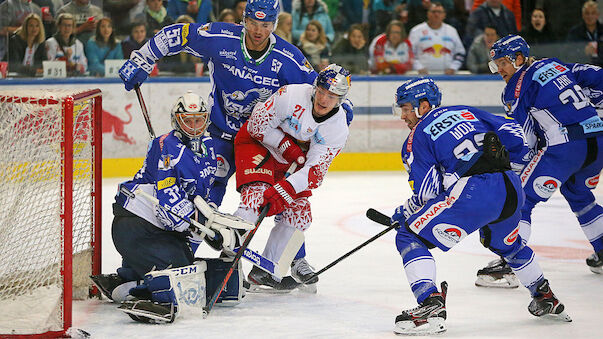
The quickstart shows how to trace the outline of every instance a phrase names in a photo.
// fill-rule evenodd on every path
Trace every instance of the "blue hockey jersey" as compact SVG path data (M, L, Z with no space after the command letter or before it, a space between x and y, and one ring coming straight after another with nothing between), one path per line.
M598 110L603 110L603 70L601 67L587 64L565 64L569 67L577 82L582 88L584 93ZM599 114L602 115L603 111L600 111Z
M583 89L576 79L575 73L571 71L571 66L562 63L557 59L551 58L536 61L530 66L524 66L513 75L507 84L502 95L502 101L508 116L513 117L523 128L531 148L536 148L537 143L541 146L562 144L574 139L583 138L587 135L594 135L603 132L603 122L598 117L595 108L584 94ZM582 73L581 78L587 77Z
M214 175L217 167L216 158L206 145L211 141L209 137L204 138L201 147L202 153L196 153L184 145L178 137L172 132L151 140L143 166L132 179L121 184L132 192L139 188L156 197L161 205L167 205L180 215L190 217L195 210L192 200L197 196L201 196L206 202L211 202L210 193L214 180ZM121 190L116 194L116 202L129 211L157 226L169 230L186 230L187 226L184 222L154 207L143 197L138 196L134 198Z
M486 132L493 131L498 135L500 140L509 152L511 161L521 166L525 165L531 157L520 125L512 119L496 116L488 112L473 107L460 105L437 108L422 116L407 138L402 149L402 159L409 174L409 181L413 194L408 203L410 207L409 214L413 213L425 203L450 187L476 162L483 153L483 139Z
M256 103L266 101L282 85L302 83L312 83L317 75L301 52L294 46L274 34L270 35L269 47L264 55L257 60L252 59L245 46L243 26L234 24L217 22L203 25L193 24L176 24L165 27L160 31L141 48L140 52L153 63L163 56L173 55L183 52L202 58L207 63L212 81L212 91L209 98L209 103L212 108L211 119L213 126L230 135L222 138L228 139L233 137L250 115Z

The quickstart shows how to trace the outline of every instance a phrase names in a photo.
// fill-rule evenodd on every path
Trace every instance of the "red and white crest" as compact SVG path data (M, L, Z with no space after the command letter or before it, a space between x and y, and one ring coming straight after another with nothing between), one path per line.
M256 11L258 12L254 12L256 13L254 14L257 19L261 20L265 18L266 16L266 14L265 13L261 11Z

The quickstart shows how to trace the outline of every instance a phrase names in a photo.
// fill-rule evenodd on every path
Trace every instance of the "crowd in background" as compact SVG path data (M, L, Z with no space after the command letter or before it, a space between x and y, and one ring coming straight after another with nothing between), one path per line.
M567 62L580 62L603 65L603 1L580 0L281 0L281 13L274 33L297 46L317 70L333 62L342 65L355 74L403 74L412 71L422 74L454 74L463 69L473 73L488 73L488 50L497 39L508 34L520 34L530 43L532 54L537 57L557 57ZM105 76L105 60L127 58L163 27L175 23L241 22L246 0L0 0L0 60L7 62L10 74L20 76L41 76L43 61L64 60L69 76ZM166 75L191 74L202 60L186 54L164 58L158 65L157 73Z

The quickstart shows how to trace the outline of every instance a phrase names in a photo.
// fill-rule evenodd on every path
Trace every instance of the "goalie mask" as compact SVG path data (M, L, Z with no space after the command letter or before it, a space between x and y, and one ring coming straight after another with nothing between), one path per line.
M177 99L176 104L173 106L171 114L172 128L182 135L187 137L190 139L199 139L205 132L209 124L209 112L206 104L202 98L189 90L189 91Z
M314 98L317 87L322 87L330 92L339 96L339 100L336 107L339 107L344 100L345 100L351 84L350 72L341 66L334 64L330 64L321 71L314 82L314 88L312 94L312 98Z
M402 116L402 111L401 107L406 103L410 103L415 111L415 113L419 118L418 110L421 100L427 100L432 108L440 107L442 95L440 90L433 80L429 78L420 77L416 79L406 81L396 90L395 101L392 108L392 113L396 116Z
M494 43L490 50L489 55L491 61L488 63L490 71L493 73L498 73L498 66L496 65L495 60L505 57L510 61L515 69L520 69L515 64L517 56L517 53L521 53L525 58L529 58L529 50L530 48L527 42L520 35L507 35Z

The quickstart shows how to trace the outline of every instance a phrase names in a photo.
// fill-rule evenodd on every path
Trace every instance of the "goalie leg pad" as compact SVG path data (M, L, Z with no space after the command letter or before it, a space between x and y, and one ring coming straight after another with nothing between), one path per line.
M231 275L224 289L217 300L215 305L226 306L234 306L239 304L245 296L245 290L243 287L244 278L241 261L239 261L237 266ZM213 258L211 259L204 259L207 264L207 271L205 272L207 284L207 288L206 291L208 300L219 287L231 266L232 262L218 258Z

